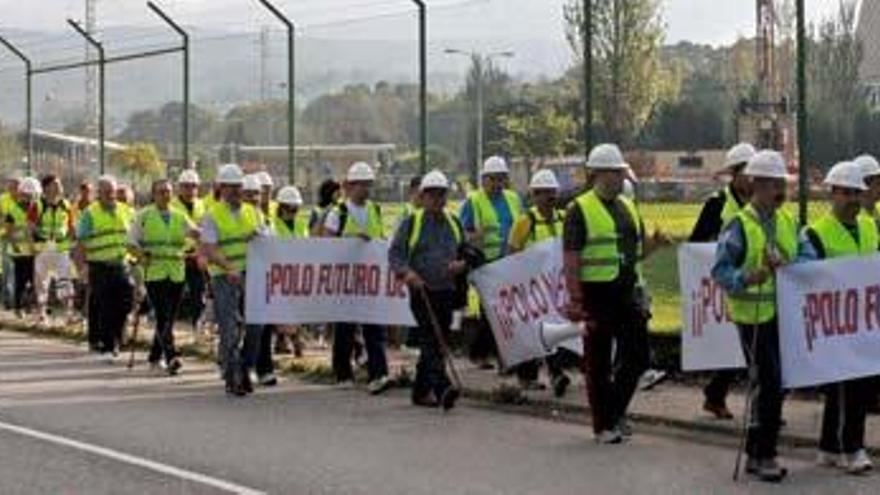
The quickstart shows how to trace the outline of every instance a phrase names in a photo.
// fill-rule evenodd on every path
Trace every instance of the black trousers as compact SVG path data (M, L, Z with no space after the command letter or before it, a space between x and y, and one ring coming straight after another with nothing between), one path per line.
M337 323L335 327L332 351L332 362L337 381L345 381L354 379L352 362L355 334L359 325L352 323ZM361 325L367 356L368 379L371 381L388 375L387 359L385 350L386 338L385 328L377 325Z
M25 308L27 291L28 286L34 289L34 256L18 256L13 257L14 271L14 292L13 309L20 310Z
M780 428L783 399L783 393L781 381L781 372L778 325L775 319L766 323L755 325L737 324L744 353L749 369L749 388L751 396L750 420L747 431L746 450L748 456L757 459L770 459L776 457L778 437Z
M123 265L90 262L88 266L89 290L88 340L91 349L101 352L112 352L118 349L127 317L132 308L133 302L133 293L132 288Z
M517 378L522 381L531 382L538 381L540 369L542 363L546 363L551 379L558 377L564 374L564 364L565 358L564 353L571 352L560 348L559 350L543 359L529 361L516 366L515 370Z
M469 356L471 360L476 361L487 360L494 356L498 356L497 345L489 323L485 315L485 310L481 310L480 317L476 326L469 350Z
M726 406L726 399L731 387L737 380L740 374L739 370L731 369L723 369L714 372L709 382L704 389L705 403L716 406Z
M451 382L446 372L445 362L424 296L418 290L411 294L411 308L418 325L414 333L420 350L412 393L413 399L421 399L433 391L436 398L440 399L445 391L451 386ZM448 338L454 310L454 291L427 291L427 297L437 319L444 339L448 342Z
M872 378L865 378L830 384L823 387L825 401L820 442L820 449L826 452L852 454L864 447L865 425L868 406L874 398L875 387Z
M259 376L263 376L274 373L274 364L272 356L272 348L273 337L276 333L277 329L275 325L265 325L260 337L259 346L256 361L256 371Z
M200 269L194 259L188 257L186 261L185 281L186 285L188 317L195 327L205 308L206 276L204 271Z
M582 284L585 310L596 322L596 327L584 337L587 392L591 408L594 432L599 433L613 428L625 415L641 376L648 367L650 358L646 314L634 303L632 287L613 290L599 290L589 284ZM613 345L617 349L612 356Z
M154 364L164 357L167 362L177 357L174 342L173 327L180 304L183 290L183 282L177 283L167 279L161 281L145 282L147 294L154 310L156 321L156 328L151 349L149 355L149 361Z

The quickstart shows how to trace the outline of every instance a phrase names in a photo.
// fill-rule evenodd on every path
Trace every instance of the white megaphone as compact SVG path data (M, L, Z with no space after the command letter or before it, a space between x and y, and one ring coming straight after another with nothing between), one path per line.
M544 349L549 352L556 348L558 344L565 341L585 334L585 326L581 323L570 322L562 323L546 323L541 323L539 336Z

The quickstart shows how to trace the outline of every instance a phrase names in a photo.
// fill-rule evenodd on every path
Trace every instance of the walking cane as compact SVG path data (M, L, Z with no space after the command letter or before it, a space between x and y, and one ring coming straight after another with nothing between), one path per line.
M127 366L128 370L132 370L134 366L138 331L141 319L140 314L140 308L143 302L147 298L145 282L143 293L139 295L134 302L133 306L134 318L134 323L131 337L129 341L130 353L129 361ZM144 276L141 278L145 278L146 271L148 270L151 258L147 255L144 265ZM139 282L135 276L135 285L134 290L137 291L137 284Z
M462 390L462 383L457 369L452 358L451 352L438 319L431 303L428 297L427 290L422 286L419 288L420 294L423 299L428 312L434 334L439 346L440 352L449 367L451 378L456 389Z

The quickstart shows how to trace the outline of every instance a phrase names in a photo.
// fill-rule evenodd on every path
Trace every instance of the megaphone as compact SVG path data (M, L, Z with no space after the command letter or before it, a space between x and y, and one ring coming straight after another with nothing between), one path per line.
M565 341L585 334L585 326L581 323L568 322L564 323L546 323L541 323L539 336L544 349L549 352L556 348L558 344Z

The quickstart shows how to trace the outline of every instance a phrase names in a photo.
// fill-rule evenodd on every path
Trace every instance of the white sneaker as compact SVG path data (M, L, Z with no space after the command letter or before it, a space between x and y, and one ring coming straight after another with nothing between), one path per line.
M817 454L816 463L819 467L839 468L844 468L848 467L849 463L845 455L819 450Z
M604 430L599 433L594 435L594 439L596 443L601 444L618 444L622 442L622 436L618 430L614 429L615 430Z
M384 392L390 388L391 383L387 376L383 376L370 382L367 387L368 390L371 395L378 395Z
M873 462L865 449L860 449L850 457L848 465L846 469L849 474L860 474L869 471L873 469Z
M353 380L341 380L343 381L339 381L334 385L338 389L345 390L349 390L355 388L355 384Z

